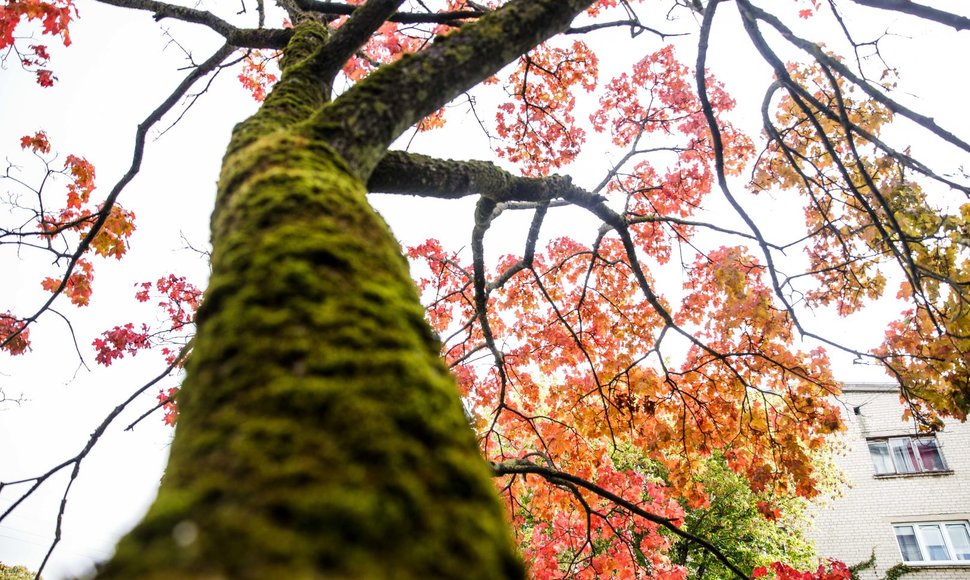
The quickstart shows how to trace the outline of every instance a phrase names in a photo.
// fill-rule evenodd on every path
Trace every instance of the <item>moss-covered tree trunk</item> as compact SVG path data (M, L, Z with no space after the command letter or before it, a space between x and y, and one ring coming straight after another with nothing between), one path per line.
M413 123L566 25L589 0L518 0L416 55L380 71L331 103L328 84L344 59L401 1L372 0L351 19L363 31L356 45L312 20L300 24L284 55L282 80L255 116L237 127L224 162L212 227L212 275L179 403L181 413L169 465L158 498L143 522L120 543L116 556L101 573L105 578L504 578L524 575L504 516L449 375L442 363L397 242L365 199L367 179L393 139Z

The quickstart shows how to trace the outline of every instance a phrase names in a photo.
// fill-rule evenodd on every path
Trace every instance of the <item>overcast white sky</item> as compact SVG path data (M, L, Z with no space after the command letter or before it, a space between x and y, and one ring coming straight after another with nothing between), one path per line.
M201 102L193 120L213 127L195 138L178 126L169 137L149 146L149 163L121 202L137 214L139 230L130 257L123 262L97 261L93 303L86 309L58 306L74 322L86 359L96 372L81 370L62 321L48 316L31 332L35 350L25 357L0 357L0 384L8 396L22 393L30 400L18 407L5 406L0 413L0 481L35 475L77 453L100 420L132 390L165 367L149 353L102 370L95 367L89 341L103 330L129 321L152 320L158 315L149 309L131 311L133 284L140 280L153 280L171 270L182 270L197 280L204 280L205 265L190 252L179 251L179 229L204 246L206 221L219 162L218 142L224 143L231 122L253 107L244 99L218 99ZM120 20L121 11L87 2L80 4L82 18L72 30L75 43L68 49L57 48L52 62L60 82L51 90L42 90L11 61L1 73L0 152L23 168L24 176L37 175L38 164L19 152L19 137L44 128L60 155L72 153L88 158L96 167L100 187L108 188L128 167L135 126L186 73L176 71L181 54L169 47L148 15L138 17L139 27ZM151 404L152 393L139 402L91 457L76 484L78 496L69 502L63 542L44 575L54 579L78 572L109 555L118 533L150 498L163 468L165 447L171 432L155 419L146 420L134 433L119 434L121 429ZM67 473L43 487L44 492L0 524L0 561L37 568L50 541L59 497ZM25 312L40 305L39 280L55 271L46 258L3 251L0 260L7 274L0 290L0 303ZM7 506L16 496L9 489L0 496L0 506ZM228 77L214 88L229 89L234 81ZM204 59L209 48L202 45L197 53Z
M95 366L89 343L94 336L116 324L155 320L156 312L133 301L133 284L176 272L203 284L207 266L194 252L185 249L181 233L195 246L204 247L219 164L232 125L254 110L255 104L239 87L234 72L223 74L177 127L149 145L143 170L122 196L121 203L139 217L130 255L120 262L96 259L95 291L91 306L81 310L60 302L58 308L71 318L92 373L80 367L62 320L49 314L30 330L34 351L22 358L0 354L0 386L9 397L23 393L28 400L21 405L0 405L0 482L36 475L76 453L105 414L137 387L165 368L159 357L145 352L104 369ZM128 167L135 127L183 77L184 54L160 32L168 28L201 62L221 43L216 35L185 32L194 27L154 22L150 16L81 1L81 19L72 29L74 44L68 50L49 42L54 56L52 65L59 80L54 89L42 89L11 60L0 73L0 154L21 167L26 178L37 174L38 164L19 149L19 137L45 129L56 152L82 155L96 165L99 185L106 190ZM121 418L85 463L72 492L64 524L64 537L44 575L51 580L78 573L95 561L109 557L114 540L138 519L150 500L162 471L170 430L153 416L131 433L120 430L154 402L154 389ZM936 85L945 74L949 89L928 95L929 112L941 121L962 121L958 108L967 92L965 68L947 54L967 54L953 48L953 36L936 26L912 43L900 37L887 44L887 57L901 68L906 82L915 90ZM49 543L66 472L0 525L0 561L37 568ZM0 254L0 312L12 307L24 315L43 303L38 281L56 272L46 258L4 249ZM758 109L767 74L751 54L727 49L727 42L712 54L711 67L738 97L748 120L758 124ZM488 156L472 118L456 115L449 133L419 136L414 145L455 157ZM413 199L398 198L378 201L396 232L413 242L419 241L433 215L415 213ZM449 231L434 230L434 235L466 244L470 213L447 219ZM881 374L853 366L843 359L838 368L843 380L879 380ZM874 341L881 333L877 313L852 320L851 333L868 332ZM580 183L596 183L609 166L603 162L574 173ZM643 55L662 46L646 34L622 49ZM0 496L0 511L18 495L5 488ZM602 80L609 79L612 61L604 55ZM963 5L953 0L936 4L955 11ZM8 191L0 181L0 195Z

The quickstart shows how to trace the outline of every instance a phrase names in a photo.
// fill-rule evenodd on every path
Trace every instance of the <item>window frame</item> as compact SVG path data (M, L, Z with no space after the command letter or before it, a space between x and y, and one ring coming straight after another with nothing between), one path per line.
M934 521L917 521L892 523L892 530L898 553L903 563L908 566L970 566L970 551L967 552L967 559L959 559L947 526L956 525L962 526L967 535L970 536L970 520L936 520ZM927 559L930 553L928 549L921 526L926 527L935 526L942 537L944 547L948 553L949 559L945 560L935 560ZM905 560L903 546L900 541L898 529L909 527L912 531L912 536L916 541L916 547L920 554L921 560Z
M910 476L931 475L951 473L938 440L935 435L901 435L865 439L875 477ZM941 468L935 469L926 467L919 447L928 441L932 441L935 452L938 457ZM908 470L907 465L900 466L901 461L897 457L897 450L908 451L909 455L905 458L914 464L915 470ZM879 471L880 466L887 461L894 471ZM883 460L878 459L873 447L881 449L880 456ZM907 445L900 445L903 441Z

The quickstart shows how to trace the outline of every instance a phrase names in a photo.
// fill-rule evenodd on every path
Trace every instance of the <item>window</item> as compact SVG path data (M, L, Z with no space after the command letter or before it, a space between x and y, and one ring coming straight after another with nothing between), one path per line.
M872 439L867 442L874 466L876 475L907 474L947 471L937 440L934 436L908 436L883 439Z
M895 535L904 563L963 563L970 564L970 523L963 521L953 521L951 522L926 522L899 524L894 525Z

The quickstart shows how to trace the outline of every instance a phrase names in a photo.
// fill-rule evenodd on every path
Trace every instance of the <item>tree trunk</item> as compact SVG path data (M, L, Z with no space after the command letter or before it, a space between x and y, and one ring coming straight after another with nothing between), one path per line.
M115 563L104 577L211 577L308 578L323 575L369 578L422 577L515 577L523 575L499 504L448 373L441 362L398 245L365 200L365 189L326 145L283 132L256 142L228 158L214 226L213 272L183 392L178 430L161 493L145 521L120 547Z
M316 77L328 40L322 24L301 23L285 53L282 80L255 116L238 126L225 159L212 224L212 273L179 401L181 413L169 463L158 498L141 524L120 543L115 558L101 571L104 578L512 578L524 576L505 517L447 369L443 365L398 244L365 199L365 182L391 141L408 126L549 35L561 30L589 0L518 0L422 53L374 75L329 105L329 79Z

